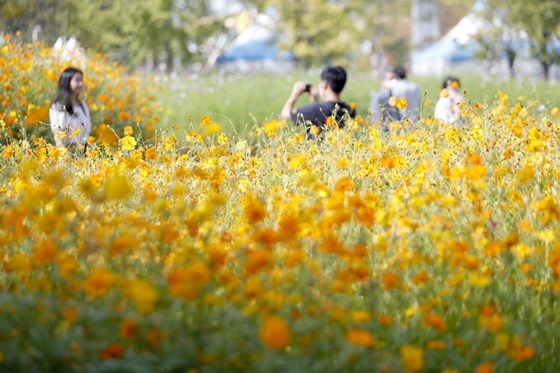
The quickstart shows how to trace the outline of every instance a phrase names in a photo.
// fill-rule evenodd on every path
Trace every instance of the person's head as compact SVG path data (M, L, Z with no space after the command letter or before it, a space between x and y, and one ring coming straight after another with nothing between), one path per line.
M65 106L67 111L72 112L71 98L74 97L77 99L77 97L81 92L83 88L83 72L80 70L73 67L69 67L64 70L61 74L58 81L58 88L53 103L57 103L61 104Z
M386 70L383 76L382 82L382 86L388 89L389 89L393 88L394 84L398 78L394 71L395 70L391 68Z
M459 91L460 89L460 83L459 79L453 76L449 76L444 79L442 86L443 89L452 89L456 91Z
M406 70L401 66L397 66L393 68L393 72L396 76L398 79L402 80L406 79Z
M339 66L333 67L335 66L330 66L323 69L321 73L321 80L326 81L328 85L333 92L337 94L341 93L344 87L346 82L347 76L345 69Z

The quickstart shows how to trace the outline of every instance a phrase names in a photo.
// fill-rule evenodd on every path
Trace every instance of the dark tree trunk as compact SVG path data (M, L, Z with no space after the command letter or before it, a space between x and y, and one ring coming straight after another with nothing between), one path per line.
M550 65L547 61L543 61L542 59L541 64L541 65L543 69L543 76L545 80L547 80L549 79L549 75Z

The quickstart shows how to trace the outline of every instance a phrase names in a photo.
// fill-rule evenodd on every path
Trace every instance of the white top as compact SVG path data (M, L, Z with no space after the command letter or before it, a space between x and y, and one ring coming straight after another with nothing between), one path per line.
M458 123L460 120L460 110L458 105L462 100L462 96L453 92L449 92L449 97L440 97L436 104L435 108L434 113L435 118L442 122L452 123Z
M80 145L85 143L91 132L91 121L88 107L84 101L73 108L75 112L73 115L62 109L63 106L56 104L50 106L49 113L51 129L57 146L68 146L72 144ZM81 131L77 132L78 128Z

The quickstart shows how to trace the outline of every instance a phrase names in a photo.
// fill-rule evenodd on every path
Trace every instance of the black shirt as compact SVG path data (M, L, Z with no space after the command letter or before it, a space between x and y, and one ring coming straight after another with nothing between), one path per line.
M345 117L346 113L350 118L355 118L355 110L350 108L345 102L334 102L328 101L326 102L322 102L312 103L299 108L298 108L296 112L291 114L291 118L296 125L303 124L307 127L307 131L309 131L310 124L308 122L317 126L322 131L325 127L326 119L334 114L334 118L339 127L343 127L345 124Z

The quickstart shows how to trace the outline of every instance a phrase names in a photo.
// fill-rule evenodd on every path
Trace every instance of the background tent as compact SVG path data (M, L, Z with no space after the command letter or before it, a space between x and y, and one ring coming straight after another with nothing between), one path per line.
M259 14L253 23L248 26L226 47L218 58L218 65L220 69L247 71L250 70L280 71L291 67L294 59L291 53L281 51L278 47L278 38L273 28L273 18L265 14Z
M413 52L411 60L411 69L412 73L422 75L441 75L447 73L453 65L473 60L479 47L474 37L484 28L484 21L476 13L481 3L477 2L471 12L467 15L441 39L424 49Z

